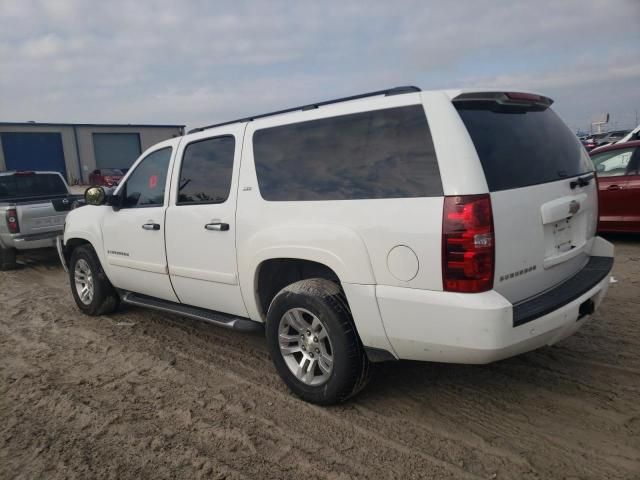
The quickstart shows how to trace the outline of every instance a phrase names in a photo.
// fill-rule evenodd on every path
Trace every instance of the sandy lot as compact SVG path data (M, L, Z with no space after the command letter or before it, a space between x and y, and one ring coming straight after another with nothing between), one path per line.
M326 409L305 404L289 394L271 364L263 339L231 332L166 314L129 308L109 317L87 318L75 308L65 276L53 252L31 256L18 272L0 272L0 478L256 478L260 479L435 478L531 479L536 478L640 478L640 238L615 237L617 256L614 274L617 280L597 315L577 334L558 345L488 366L465 366L400 362L379 366L369 387L351 403Z

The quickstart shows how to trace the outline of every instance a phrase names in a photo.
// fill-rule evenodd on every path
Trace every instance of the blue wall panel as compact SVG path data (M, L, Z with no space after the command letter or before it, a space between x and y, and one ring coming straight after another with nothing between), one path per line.
M59 171L66 179L66 169L61 137L60 133L38 133L8 132L0 135L7 170L28 171Z

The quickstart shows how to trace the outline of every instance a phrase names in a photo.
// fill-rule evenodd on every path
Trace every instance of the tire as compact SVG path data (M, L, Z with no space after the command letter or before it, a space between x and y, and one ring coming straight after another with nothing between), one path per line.
M82 245L73 250L70 261L69 270L70 283L73 296L78 308L84 313L88 315L95 316L112 313L118 308L120 299L118 294L108 279L102 268L99 260L93 248L89 245ZM76 283L76 271L80 267L79 278L83 278L85 282L91 284L92 288L92 294L90 298L85 297L81 298L79 288Z
M358 393L368 382L370 375L369 362L357 333L346 299L339 285L326 279L315 278L296 282L282 289L272 301L267 314L266 335L269 349L277 371L292 392L305 401L321 405L341 403ZM294 371L300 372L300 364L306 367L307 375L303 375L304 381ZM307 330L299 325L319 325L315 330ZM331 370L327 371L327 356L332 357ZM314 365L309 355L316 359ZM306 324L300 324L301 318ZM319 352L314 356L312 351Z
M17 267L16 258L16 249L12 248L6 248L0 247L0 271L4 271L11 270L15 269Z

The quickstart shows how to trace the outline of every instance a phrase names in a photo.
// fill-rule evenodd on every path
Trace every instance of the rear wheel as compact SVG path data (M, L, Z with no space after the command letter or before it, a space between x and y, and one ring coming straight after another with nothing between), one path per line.
M107 278L96 254L92 247L88 245L83 245L73 250L70 261L69 270L72 293L77 306L86 314L94 316L111 313L116 310L119 304L119 297L116 291Z
M16 260L16 250L13 248L6 248L0 247L0 271L12 270L16 268L17 265Z
M317 278L299 281L286 287L277 294L269 307L266 331L268 345L277 370L290 389L302 399L314 403L324 405L342 402L359 392L367 383L369 376L369 363L356 331L343 293L338 285L326 279Z

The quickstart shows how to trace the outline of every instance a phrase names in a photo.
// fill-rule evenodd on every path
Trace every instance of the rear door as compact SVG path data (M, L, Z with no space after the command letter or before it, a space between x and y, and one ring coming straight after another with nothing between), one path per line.
M599 229L603 231L618 231L625 230L628 226L625 217L633 214L633 207L630 203L634 198L629 189L633 174L635 173L632 160L636 148L623 148L595 154L591 157L598 175L599 191Z
M235 216L240 155L245 124L235 124L189 136L180 146L174 169L170 203L166 218L166 234L168 266L172 284L179 299L182 303L235 315L247 316L239 285L236 257L236 225Z
M495 264L494 289L514 303L536 295L570 278L586 264L596 229L597 195L596 184L590 159L578 139L549 107L551 100L533 94L484 94L462 95L454 99L454 104L473 142L485 175L491 198L495 235Z

